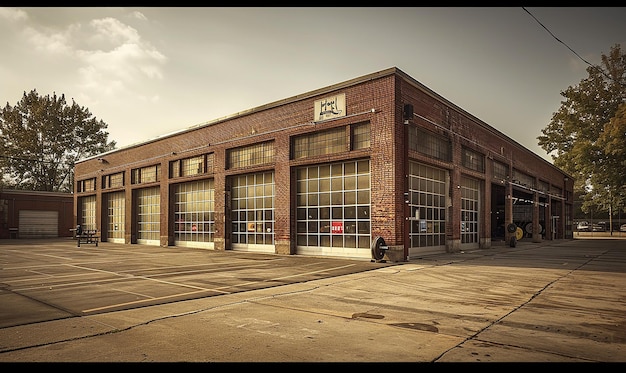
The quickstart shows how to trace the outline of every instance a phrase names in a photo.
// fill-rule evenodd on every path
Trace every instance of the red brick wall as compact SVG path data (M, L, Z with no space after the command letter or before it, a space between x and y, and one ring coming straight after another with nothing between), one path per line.
M446 233L452 243L459 238L460 196L456 187L463 175L481 179L485 185L491 182L485 174L467 170L460 166L460 146L466 146L486 156L486 167L490 168L490 158L499 160L549 183L562 187L563 174L546 161L423 86L401 72L390 70L276 102L183 130L178 133L100 155L104 163L94 158L79 162L75 168L76 180L97 176L97 192L76 193L82 195L102 193L100 176L125 170L126 196L130 198L132 190L149 186L151 184L130 185L130 171L135 168L158 163L162 163L162 178L161 185L163 211L168 212L168 190L173 183L210 177L215 179L216 197L216 249L229 249L229 176L271 170L275 171L276 192L275 199L275 240L277 253L295 253L294 178L293 169L299 166L360 158L371 158L371 206L372 238L382 235L388 245L403 245L406 234L404 193L406 189L406 169L408 158L450 171L452 204ZM304 160L290 160L290 142L292 136L367 121L371 124L371 149L308 158ZM452 162L434 160L412 151L407 156L406 127L403 123L402 112L405 102L414 105L414 112L427 119L413 118L414 123L451 138L454 145ZM275 142L276 162L272 164L233 170L225 170L227 149L270 140ZM215 169L214 174L173 179L168 178L168 161L211 152L215 153ZM346 117L313 124L314 100L345 92L347 111ZM162 218L161 245L173 245L173 233L167 212ZM131 205L127 202L127 234L130 234ZM484 204L482 220L489 224L488 204ZM483 235L491 235L487 225ZM482 200L487 201L489 196L484 194ZM486 194L491 189L484 188Z
M58 233L59 237L70 237L73 235L70 229L74 228L73 208L74 202L73 194L29 191L11 191L5 190L0 193L0 238L10 238L10 228L19 228L19 211L23 210L46 211L58 211Z

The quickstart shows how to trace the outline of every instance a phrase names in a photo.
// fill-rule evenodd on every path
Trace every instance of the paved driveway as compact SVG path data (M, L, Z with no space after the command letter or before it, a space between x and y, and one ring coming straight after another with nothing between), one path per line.
M489 249L434 255L398 264L319 258L120 245L77 248L59 241L45 247L37 245L0 245L1 273L0 313L4 326L0 328L0 362L429 362L626 362L626 240L596 238L538 242L520 241L514 249L502 244Z
M2 264L0 275L0 310L1 314L0 327L5 327L77 316L82 316L248 291L377 269L391 264L357 260L278 255L260 253L206 250L189 248L101 243L97 246L83 244L78 248L74 240L63 238L50 240L0 240L0 260Z

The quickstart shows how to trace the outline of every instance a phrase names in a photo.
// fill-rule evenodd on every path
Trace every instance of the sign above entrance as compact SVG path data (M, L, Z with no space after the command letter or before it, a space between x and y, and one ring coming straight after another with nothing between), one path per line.
M344 94L341 94L315 101L314 106L314 122L321 121L346 116L345 92Z

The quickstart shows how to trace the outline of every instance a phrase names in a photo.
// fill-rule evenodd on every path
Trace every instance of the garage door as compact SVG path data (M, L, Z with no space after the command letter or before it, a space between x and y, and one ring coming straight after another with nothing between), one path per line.
M54 238L58 237L58 211L25 210L19 210L19 238Z

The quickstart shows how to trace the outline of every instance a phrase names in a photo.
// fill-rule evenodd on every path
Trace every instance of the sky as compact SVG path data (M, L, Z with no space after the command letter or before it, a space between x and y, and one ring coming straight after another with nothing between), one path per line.
M538 144L537 138L561 106L562 92L586 78L588 63L597 64L617 43L626 51L626 7L500 7L377 7L373 8L335 7L256 8L248 7L5 7L0 9L0 105L16 106L25 94L35 89L40 96L65 95L68 106L74 101L91 112L94 118L106 122L110 140L116 141L118 148L146 141L243 111L389 68L396 67L463 109L550 162L551 158Z

